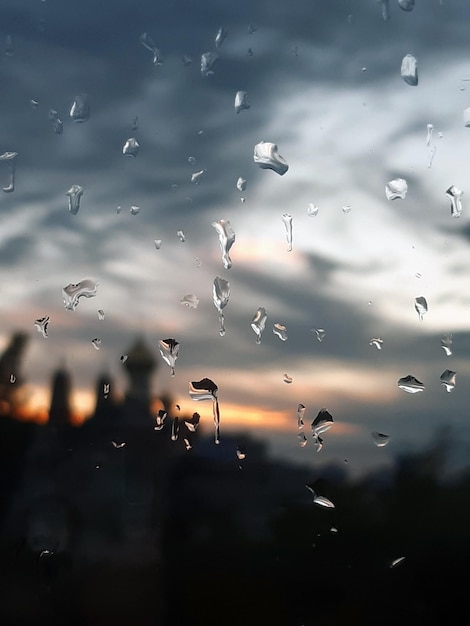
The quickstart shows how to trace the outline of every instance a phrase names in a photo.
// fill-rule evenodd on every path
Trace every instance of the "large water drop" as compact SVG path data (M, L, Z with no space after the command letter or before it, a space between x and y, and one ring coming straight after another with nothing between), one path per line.
M85 94L78 94L75 98L71 106L70 113L69 112L70 117L74 123L81 123L85 122L89 119L90 115L90 105L88 96Z
M45 317L37 319L34 324L34 325L36 329L44 338L48 338L48 327L50 319L49 315Z
M231 226L230 221L222 219L211 224L218 234L220 247L222 255L222 261L225 269L230 269L232 265L231 259L229 255L230 250L235 241L235 233Z
M288 338L287 334L287 330L285 326L279 323L275 323L273 326L273 332L281 341L285 342Z
M419 320L423 321L424 316L428 311L428 305L426 299L422 296L415 298L415 309L418 314Z
M189 395L193 400L198 401L211 400L212 402L214 427L215 427L215 443L220 444L220 414L217 396L218 388L216 384L211 379L205 378L198 381L189 382Z
M136 157L140 149L140 145L137 140L133 137L127 139L123 146L122 150L123 156Z
M80 282L75 284L70 284L63 288L62 291L64 303L66 310L74 311L77 307L79 303L79 299L83 297L88 298L96 296L97 292L98 283L89 279L85 279Z
M398 380L398 387L404 391L408 393L414 394L415 393L422 392L425 388L424 384L417 379L413 375L408 375L403 377Z
M218 58L217 54L213 52L206 52L201 55L200 69L202 76L206 77L210 76L214 74L213 67Z
M286 213L282 215L282 220L284 224L286 232L287 248L288 252L292 251L292 217L290 214Z
M75 215L79 212L81 199L83 195L84 189L79 185L72 185L72 187L65 193L68 198L68 209L71 214Z
M415 57L410 54L406 54L402 61L401 70L401 76L406 83L411 86L418 86L418 76L417 61Z
M237 114L241 111L250 109L251 106L248 99L248 93L244 91L237 91L235 96L234 107Z
M219 314L219 332L220 336L224 336L226 331L225 332L223 309L228 303L230 296L230 286L229 281L220 277L214 278L212 294L213 296L213 302Z
M266 311L263 307L259 307L256 312L251 323L251 327L257 336L256 343L259 344L261 343L261 337L264 330L267 319Z
M456 218L461 216L462 212L462 201L463 191L462 191L453 185L451 185L445 192L447 196L451 202L451 216Z
M456 372L447 369L441 374L440 379L441 383L445 390L450 393L455 387L456 383Z
M168 364L171 369L171 376L175 376L175 362L178 357L179 349L180 344L176 340L172 338L164 339L159 341L159 345L160 353L164 361Z
M386 196L388 200L394 200L398 198L401 199L405 199L408 189L407 181L401 178L397 178L390 181L386 184L385 189Z
M279 174L279 175L283 175L288 171L289 167L284 158L279 154L277 145L273 143L263 141L254 146L254 162L259 165L260 168L265 169L270 169Z

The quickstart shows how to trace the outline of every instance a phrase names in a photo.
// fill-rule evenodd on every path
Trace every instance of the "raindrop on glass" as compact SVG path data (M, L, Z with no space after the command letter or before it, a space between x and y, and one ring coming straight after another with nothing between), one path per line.
M230 250L234 243L236 238L234 230L232 228L229 220L222 219L211 223L212 227L215 229L218 235L224 269L230 269L232 266L232 262L229 254Z
M248 93L244 91L237 91L235 96L234 107L237 114L241 111L250 109L251 105L248 99Z
M240 447L237 447L236 453L238 460L244 460L246 457L246 453L241 450Z
M79 212L81 199L83 195L84 190L82 186L76 185L72 185L72 187L65 193L68 198L68 209L71 214L75 215Z
M217 396L218 388L216 384L211 379L205 378L198 381L193 381L189 383L189 394L192 399L196 401L212 400L213 417L215 432L215 443L220 444L220 414Z
M57 111L53 109L52 108L49 112L48 116L51 123L56 134L62 134L63 132L63 123L59 116Z
M39 106L39 102L36 100L32 99L31 98L30 103L33 108L37 108Z
M298 434L299 445L302 447L304 447L307 445L308 441L306 435L302 432Z
M214 65L218 58L217 54L213 52L206 52L201 55L200 70L203 77L207 77L213 75L215 72L211 69Z
M408 186L406 180L401 178L397 178L390 181L386 184L385 189L385 193L388 200L405 199L408 190Z
M451 202L451 216L457 218L461 216L462 212L462 202L461 200L463 195L463 191L452 185L445 192L447 196Z
M315 206L313 203L309 203L307 207L307 212L308 216L313 217L317 216L319 211L319 207Z
M328 430L333 426L334 422L332 415L323 407L313 421L311 425L312 432L316 435L322 434Z
M9 171L9 181L7 185L3 187L3 191L7 193L12 193L15 189L15 181L16 163L16 159L19 153L15 152L8 151L0 155L0 162L4 162L7 164Z
M202 170L195 172L191 175L191 182L197 185L198 184L200 183L202 179L205 175L207 170L203 169Z
M192 58L187 55L183 55L182 60L184 66L187 67L192 64Z
M286 213L282 215L282 220L284 224L286 232L287 248L288 252L292 251L292 217L290 214Z
M98 318L101 322L102 321L105 319L105 315L104 311L100 309L99 311L98 309Z
M434 129L433 124L429 123L428 125L427 123L426 145L428 147L430 146L430 142L431 142L433 131Z
M424 384L417 379L411 375L407 375L407 376L400 378L397 383L399 388L408 393L414 394L415 393L422 392L425 388Z
M403 11L410 12L414 9L415 5L415 0L398 0L398 3L400 7Z
M127 361L128 357L128 355L122 355L120 358L121 363L125 363Z
M112 446L116 449L121 449L125 447L126 446L126 442L119 442L119 443L113 440L112 441Z
M6 55L9 56L13 56L14 52L14 47L13 40L12 36L8 34L8 35L5 36L4 50Z
M196 158L193 156L189 156L188 159L188 163L193 164L197 163L196 162Z
M313 488L306 484L306 488L312 493L313 497L313 502L318 505L327 508L335 508L333 503L330 500L323 496L319 496L315 491Z
M283 382L288 383L286 384L291 384L293 382L293 378L286 373L283 376Z
M122 209L122 208L120 205L116 207L116 213L119 214L121 213Z
M351 206L349 205L344 205L343 207L342 205L342 210L344 214L346 214L350 212L351 210Z
M137 140L133 137L127 139L123 146L122 150L123 156L136 157L139 151L140 146Z
M382 17L384 21L388 21L390 17L389 12L389 0L381 0L382 4Z
M254 162L259 165L260 168L265 169L270 169L280 175L284 175L288 171L289 167L287 163L283 157L279 155L277 144L263 141L254 146Z
M197 429L199 425L200 417L199 413L195 412L194 412L190 420L185 420L185 424L187 428L190 432L195 432Z
M13 384L16 382L16 378L14 374L11 374L10 377L10 383Z
M428 163L427 167L431 169L432 165L436 151L437 151L437 147L435 145L431 147L429 155Z
M281 341L285 342L288 338L287 334L287 330L285 326L279 323L275 323L273 326L273 332Z
M180 240L180 241L184 243L186 239L185 236L184 232L182 230L178 230L180 231L177 231L177 235Z
M157 67L158 66L162 65L163 62L160 50L156 46L154 42L151 37L147 33L143 33L140 37L140 43L153 54L153 65Z
M192 449L191 443L190 443L189 439L185 438L184 439L185 449L188 451Z
M386 434L375 431L371 433L372 438L374 442L377 447L385 447L389 442L390 436Z
M131 214L132 215L134 216L140 213L141 208L139 206L133 205L132 205L129 210Z
M441 374L440 379L441 383L445 390L450 393L455 387L456 383L456 372L447 369Z
M98 283L89 279L85 279L77 284L70 284L63 288L62 292L64 303L66 310L74 311L77 307L79 303L79 299L82 297L89 298L96 296L97 292Z
M171 369L171 375L174 376L175 374L175 362L178 357L179 349L180 344L174 339L168 338L169 339L160 340L159 345L160 353L164 361L168 364Z
M154 244L156 249L158 250L160 249L162 244L162 240L154 240Z
M297 422L298 428L299 430L303 428L304 426L304 422L303 420L306 408L302 403L299 403L297 409Z
M451 356L452 354L452 342L453 344L452 336L450 333L449 335L445 335L441 340L441 346L447 356Z
M71 120L75 123L81 123L85 122L89 119L90 115L90 105L88 96L85 94L80 94L75 97L73 102L69 113Z
M216 48L220 48L228 34L228 31L222 26L220 26L217 31L215 38L215 44Z
M219 332L220 336L224 336L226 331L225 331L223 310L230 298L230 286L229 281L220 277L214 278L212 294L213 296L213 302L219 314Z
M251 327L257 336L256 343L259 344L261 343L261 337L264 330L267 318L266 310L262 307L259 307L256 312L251 323Z
M161 409L157 413L156 417L155 418L155 425L154 430L158 430L156 431L162 430L164 426L164 422L167 417L167 413L166 411Z
M426 299L422 296L415 298L415 309L418 314L419 320L423 321L424 316L428 311L428 305Z
M403 556L395 559L394 559L390 565L390 568L393 568L397 566L403 562L404 561L406 557Z
M100 338L93 338L91 342L93 346L96 350L100 350L101 344L102 343Z
M415 57L411 54L407 54L402 60L401 69L401 76L406 83L411 86L418 86L418 76L417 61Z
M107 399L110 391L110 384L104 384L103 387L103 394L105 399Z
M175 442L178 438L179 430L179 419L178 417L174 417L172 422L171 435L171 440Z
M236 184L237 189L241 192L245 191L246 190L247 182L244 178L240 177L239 177Z
M383 340L380 338L372 338L370 342L369 341L369 345L373 346L377 348L377 350L381 350L382 348Z
M49 315L45 317L37 319L34 324L34 325L36 329L44 338L48 338L48 327L50 319Z
M199 303L199 299L196 295L192 294L186 294L180 301L181 304L187 306L185 307L195 309L197 308Z
M135 116L132 120L130 126L131 126L131 130L136 131L138 128L138 124L139 120L138 116Z

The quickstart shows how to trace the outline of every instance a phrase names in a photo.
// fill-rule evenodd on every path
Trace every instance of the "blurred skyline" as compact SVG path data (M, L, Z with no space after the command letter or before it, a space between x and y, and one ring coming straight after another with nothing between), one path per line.
M153 393L169 392L185 412L200 411L205 422L211 422L210 404L196 405L188 396L188 381L209 377L219 386L222 432L239 427L267 439L275 453L303 463L348 459L351 472L389 461L402 445L425 445L443 423L468 443L469 299L466 292L469 228L466 190L469 132L462 117L469 101L468 29L470 8L464 0L418 2L411 13L390 2L390 20L383 20L381 3L375 0L277 3L243 1L221 7L220 2L146 1L117 0L97 6L89 0L73 1L5 0L0 11L0 79L4 88L0 108L0 153L18 151L15 190L0 198L1 350L16 329L33 333L23 369L37 406L47 406L51 374L63 361L72 374L76 411L92 413L95 379L105 370L116 378L119 391L126 391L120 357L137 336L144 336L159 361ZM320 453L297 444L297 403L306 405L305 433L322 406L336 419ZM261 141L275 142L290 168L284 177L253 164L253 147ZM81 301L75 312L64 310L61 288L89 277L99 282L97 297ZM226 335L219 337L218 315L212 301L212 283L217 275L230 281L231 299L224 310ZM234 266L225 271L213 222L229 219L237 237L230 254ZM158 352L158 340L173 336L181 345L174 379ZM70 107L78 94L87 94L91 108L90 118L80 125L70 120ZM407 53L417 57L419 81L413 88L400 77L401 60ZM408 182L407 198L388 201L385 195L385 183L400 176ZM452 184L464 191L462 216L452 218L446 191ZM259 306L265 308L269 317L259 346L249 324ZM398 379L410 373L425 384L424 393L410 395L397 388ZM69 213L66 192L75 184L84 188L79 213ZM200 57L208 50L219 54L211 76L201 76ZM446 368L458 372L455 390L447 394L438 379ZM152 54L139 40L147 32L161 52L162 64L154 67ZM236 114L233 101L238 90L247 91L251 107ZM288 253L282 214L293 217L293 251ZM388 447L376 449L370 432L381 431L391 435ZM36 318L51 317L47 340L33 329ZM123 156L123 145L133 136L141 146L135 158ZM414 307L416 297L425 296L429 309L421 322ZM63 134L56 134L48 117L52 108L63 121ZM441 347L441 337L452 334L454 355L447 357ZM288 338L284 343L272 332L274 322L286 325ZM200 301L196 310L180 304L184 295L195 294ZM9 166L0 162L1 186L8 184ZM218 49L215 38L220 25L229 33ZM199 184L190 183L192 173L206 170ZM247 179L246 192L237 191L237 178ZM310 202L319 208L315 218L306 213ZM327 332L321 343L313 331L320 327ZM371 338L382 338L382 350L370 345ZM90 342L97 336L102 342L99 352ZM434 131L427 143L428 124Z

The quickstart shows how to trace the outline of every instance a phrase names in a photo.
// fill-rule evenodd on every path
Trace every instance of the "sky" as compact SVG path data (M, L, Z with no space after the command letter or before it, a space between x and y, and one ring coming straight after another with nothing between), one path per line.
M293 0L289 4L247 0L227 4L215 0L107 1L4 0L0 9L0 152L17 151L15 190L0 197L0 345L18 328L32 333L24 367L33 405L47 406L51 373L64 360L72 375L76 410L90 411L96 376L107 369L124 392L126 383L120 359L138 335L143 335L159 361L154 392L170 391L186 412L196 410L187 390L189 381L210 377L219 386L222 428L239 428L270 443L274 453L304 463L348 460L352 471L388 462L408 446L428 445L439 427L448 426L464 442L470 438L467 422L469 360L468 245L470 234L466 188L470 134L462 112L470 106L469 5L465 0L417 0L414 11L404 12L395 0L388 2L389 19L383 20L383 3L376 0ZM254 164L253 147L261 141L275 143L290 169L283 176ZM65 310L61 288L88 278L98 282L97 297L81 300L75 311ZM314 452L308 424L324 406L336 420L320 453ZM218 315L212 300L212 284L217 275L230 281L230 299L224 311L226 334L219 337ZM225 270L213 221L229 220L237 238L230 252L232 267ZM181 344L174 378L158 353L158 340L173 337ZM78 94L87 94L91 114L85 123L74 123L68 112ZM417 57L419 85L410 87L399 74L406 53ZM407 197L390 201L385 196L385 183L398 177L408 181ZM410 373L425 384L425 392L410 395L397 388L398 379ZM306 406L307 447L299 448L296 414L298 402ZM452 217L446 190L452 185L463 191L461 217ZM250 324L259 306L269 317L259 346ZM70 213L66 193L75 184L84 189L78 214ZM202 76L199 61L205 52L218 52L212 75ZM457 371L456 388L447 394L439 380L445 369ZM153 54L139 41L145 32L156 44L162 64L153 65ZM250 108L236 113L233 101L238 90L247 91ZM370 435L373 430L391 435L388 447L376 449ZM141 145L137 157L123 156L123 145L132 136ZM35 319L50 316L48 339L34 331ZM292 215L293 245L289 253L282 214ZM425 296L429 309L421 322L414 307L416 297ZM48 116L52 108L63 121L63 134L56 134ZM453 356L447 357L441 347L441 337L453 334ZM274 322L286 325L288 338L284 343L272 332ZM196 309L180 304L187 293L200 299ZM0 162L1 186L9 184L9 166ZM215 38L221 25L228 34L218 49ZM212 414L208 404L198 408L209 422ZM191 174L206 170L198 185L191 181ZM247 179L246 191L236 189L237 178ZM381 351L369 344L372 338L383 339ZM320 343L313 331L320 327L327 333ZM319 208L316 217L307 214L310 203ZM98 352L90 341L97 336L102 342ZM428 124L434 129L427 143Z

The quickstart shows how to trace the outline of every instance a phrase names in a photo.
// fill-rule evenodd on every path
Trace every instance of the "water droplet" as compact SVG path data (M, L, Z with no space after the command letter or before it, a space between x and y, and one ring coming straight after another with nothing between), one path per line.
M156 46L154 42L151 37L147 33L143 33L140 37L140 43L153 54L153 65L156 67L162 65L163 62L160 50Z
M6 163L9 170L9 181L7 185L3 187L3 191L7 193L12 193L15 189L15 181L16 163L16 159L19 153L15 152L8 151L0 155L0 161Z
M34 324L35 327L38 332L41 333L44 338L48 338L48 327L50 319L49 315L44 317L37 319Z
M277 144L263 141L254 146L254 162L259 165L260 168L265 169L270 169L280 175L284 175L288 171L289 167L287 163L283 157L279 155Z
M433 124L429 123L428 125L427 123L426 145L428 147L430 146L430 142L431 142L433 131L434 129Z
M158 239L154 240L154 244L156 249L158 250L160 249L162 244L162 240L156 240Z
M191 175L191 182L197 185L201 182L202 179L205 175L207 170L203 169L202 170L195 172Z
M104 311L100 309L99 311L98 309L98 318L101 322L102 321L105 319L105 315Z
M63 288L62 292L64 303L66 310L74 311L77 307L79 303L79 299L82 297L89 298L96 296L97 292L98 283L89 279L85 279L76 284L70 284Z
M112 443L112 446L116 449L121 449L126 446L126 442L119 442L119 443L113 440L111 443Z
M32 99L31 98L30 103L33 108L38 108L39 104L40 103L36 100Z
M327 498L323 496L319 496L311 486L307 485L306 484L306 488L312 493L313 497L313 502L318 505L327 508L335 508L334 504L328 499Z
M441 374L440 379L441 383L445 390L450 393L455 387L456 383L456 372L447 369Z
M215 44L216 48L220 48L228 34L228 31L222 26L220 26L217 31L215 38Z
M134 216L140 213L141 208L139 206L133 205L132 205L129 210L131 214L132 215Z
M53 109L52 108L49 112L48 116L51 123L56 134L62 134L63 132L63 123L59 116L57 111Z
M196 157L192 156L189 156L188 159L188 163L193 164L195 164L197 160L196 161Z
M437 151L437 148L434 144L430 150L428 162L428 166L426 167L431 168L432 166L432 165L436 151Z
M342 210L344 214L346 214L350 212L351 210L351 206L349 205L344 205L346 206L342 206Z
M414 394L415 393L422 392L425 388L424 384L411 375L406 375L408 376L403 377L398 380L398 387L404 391L408 393Z
M286 373L285 373L283 377L283 382L288 383L286 384L291 384L293 382L293 378L291 377Z
M306 406L301 403L299 403L297 409L297 422L298 428L299 430L303 428L304 426L304 422L303 420L305 412Z
M241 192L245 191L247 185L247 181L244 178L240 177L239 177L236 184L237 189Z
M404 556L394 559L390 565L390 568L393 568L397 566L404 561L406 557Z
M320 328L319 329L315 329L314 331L316 335L317 340L320 342L322 342L326 335L326 331L324 329Z
M463 191L452 185L445 192L447 196L451 201L451 216L456 218L461 216L462 212L462 204L461 200L463 195Z
M180 301L180 303L184 305L188 308L196 309L197 308L199 303L199 299L196 295L192 294L186 294Z
M217 396L218 388L216 384L211 379L205 378L198 381L189 382L189 394L192 399L196 401L212 400L213 418L215 430L215 443L220 444L220 414Z
M389 442L390 436L386 434L375 431L371 433L373 440L377 447L385 447Z
M241 203L245 203L246 202L246 198L245 197L241 197L240 199Z
M186 450L188 451L193 448L192 447L190 442L189 439L185 438L184 437L184 442Z
M401 68L401 76L406 83L411 86L418 86L418 78L417 61L415 57L410 54L406 54L402 61Z
M237 114L239 114L241 110L246 110L250 109L251 105L248 99L248 93L244 91L237 91L235 96L234 107Z
M81 197L83 196L84 188L78 185L72 185L72 187L65 193L68 198L68 210L72 215L76 215L80 208Z
M54 552L50 550L46 549L45 549L40 552L39 557L41 558L48 557L46 558L52 557L54 556Z
M230 297L230 285L228 281L220 277L214 278L212 294L213 296L213 302L219 314L219 333L221 337L225 335L223 308L227 305Z
M116 207L116 213L119 214L121 213L122 209L122 208L120 205Z
M388 21L390 17L389 12L389 0L382 0L382 17L384 21Z
M306 435L302 432L298 434L299 445L302 447L304 447L307 445L308 441Z
M275 323L273 326L273 333L282 341L286 341L288 338L287 334L287 330L285 326L280 324L281 323Z
M184 66L187 67L192 64L192 59L187 55L183 55L182 60Z
M184 243L186 239L185 236L184 232L182 230L178 230L180 231L177 231L177 235L180 240L180 241Z
M254 25L250 23L248 26L248 32L250 35L257 31L257 27Z
M200 417L199 413L195 412L194 412L190 420L185 420L185 424L187 428L190 432L195 432L197 429L199 425Z
M253 56L254 52L253 54L253 51L251 47L249 48L248 48L247 52L248 56Z
M408 186L406 180L401 178L397 178L390 181L386 184L385 189L385 193L388 200L405 199L408 190Z
M288 252L292 251L292 217L290 214L286 213L282 215L282 220L284 224L286 232L287 248Z
M383 349L382 348L383 340L380 338L372 338L370 342L369 341L369 345L376 347L379 350Z
M337 533L338 531L339 530L335 527L331 527L330 530L331 533Z
M423 321L424 316L428 311L428 305L426 299L422 296L415 298L415 309L418 314L420 322L421 321Z
M88 96L85 94L78 94L75 98L71 106L70 113L69 112L70 117L74 123L81 123L85 122L89 119L90 115L90 105Z
M174 376L175 374L175 362L178 357L179 349L180 344L176 340L172 338L167 338L169 339L159 340L159 345L160 353L164 361L168 364L171 369L171 375Z
M403 11L410 12L414 9L415 4L415 0L398 0L398 3L400 7Z
M261 343L261 337L264 330L267 319L266 311L263 307L259 307L256 312L251 323L251 327L257 336L256 343L259 344Z
M121 363L125 363L127 361L128 357L128 355L124 354L126 355L122 355L120 358Z
M313 203L309 203L307 208L307 212L308 216L313 217L317 216L319 211L319 207L315 206Z
M14 48L13 39L11 35L6 35L5 38L5 42L4 46L5 54L8 56L13 56L14 52Z
M140 145L137 140L133 137L127 139L123 146L122 151L123 155L131 157L136 157L140 149Z
M322 434L328 430L333 426L334 422L332 415L324 408L322 408L316 417L312 422L311 427L313 434L318 435Z
M178 438L179 432L179 419L178 417L174 417L172 423L171 436L171 440L175 442Z
M159 410L155 418L155 424L154 430L158 430L156 431L162 430L164 426L164 422L167 416L167 412L161 409L162 410Z
M10 383L13 384L16 382L16 376L13 374L11 374L10 377Z
M452 354L452 349L451 347L453 342L451 333L450 335L445 335L441 340L441 346L447 356L451 356Z
M93 338L91 342L93 346L96 350L100 350L101 344L102 343L100 338Z
M243 460L246 458L246 454L239 448L241 447L237 447L236 453L238 460Z
M131 130L136 131L138 128L139 120L138 116L135 116L132 120L130 125L131 129Z
M105 399L107 399L110 391L110 384L105 383L103 386L103 394Z
M200 70L203 77L207 77L214 74L212 68L219 57L216 53L212 52L206 52L201 55Z
M234 230L232 228L229 220L222 219L211 223L212 227L215 229L218 235L224 269L230 269L232 266L232 262L229 254L230 250L234 243L236 238Z

